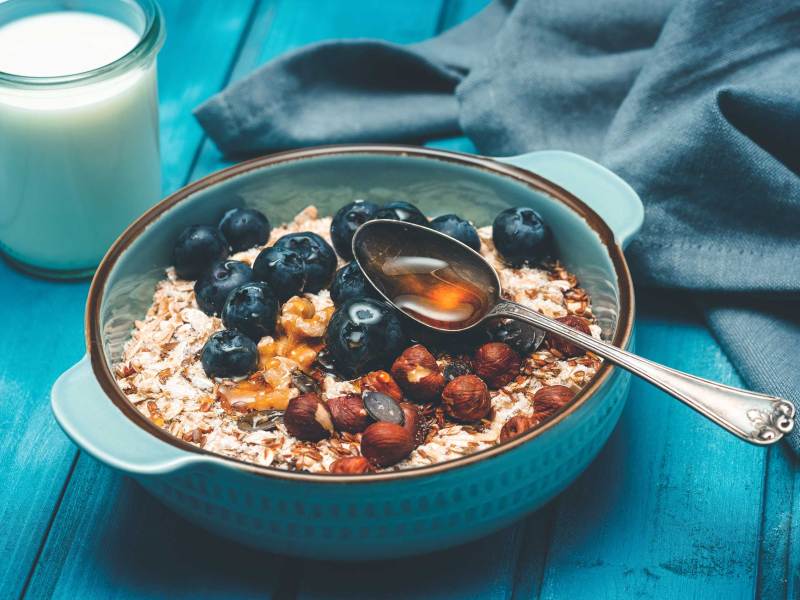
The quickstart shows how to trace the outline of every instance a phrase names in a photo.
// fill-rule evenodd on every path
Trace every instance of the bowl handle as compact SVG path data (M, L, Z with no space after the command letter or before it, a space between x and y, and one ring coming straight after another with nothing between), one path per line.
M99 460L114 468L136 475L152 475L175 471L202 458L165 443L131 422L108 398L94 376L88 356L84 356L82 360L62 374L55 383L51 391L51 406L56 420L67 435L80 447Z
M528 170L549 180L568 191L587 204L604 219L614 233L618 243L625 248L639 230L643 222L644 212L642 202L631 186L610 170L587 158L571 152L555 150L533 152L513 157L499 157L494 159Z

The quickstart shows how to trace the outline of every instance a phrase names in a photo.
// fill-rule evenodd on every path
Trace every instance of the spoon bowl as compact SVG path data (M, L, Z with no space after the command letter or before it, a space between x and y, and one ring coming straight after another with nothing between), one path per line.
M440 333L460 333L473 329L489 319L509 318L521 321L571 342L631 372L687 404L722 427L746 441L759 445L773 444L791 430L794 423L794 406L784 399L731 387L696 377L650 361L572 328L522 305L504 299L498 274L482 255L455 239L424 226L394 220L375 220L364 223L355 233L351 244L355 259L369 281L390 304L417 323Z

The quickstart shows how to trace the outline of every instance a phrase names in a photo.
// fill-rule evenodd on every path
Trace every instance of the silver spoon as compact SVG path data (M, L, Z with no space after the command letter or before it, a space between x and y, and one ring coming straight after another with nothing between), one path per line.
M795 407L784 399L731 387L678 371L648 360L582 333L526 307L502 298L500 280L494 269L481 255L457 240L424 226L392 220L375 220L364 223L357 231L352 243L355 258L368 279L389 303L415 321L438 332L455 333L470 330L489 319L504 318L519 320L561 337L631 372L685 403L740 438L757 445L775 443L793 428Z

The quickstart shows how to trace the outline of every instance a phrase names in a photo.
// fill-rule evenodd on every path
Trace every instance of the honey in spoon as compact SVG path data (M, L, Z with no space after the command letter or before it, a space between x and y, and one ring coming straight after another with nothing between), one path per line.
M437 244L439 233L425 229L408 227L399 235L382 235L378 234L379 223L372 221L368 230L375 234L361 236L362 243L354 247L354 253L365 274L384 296L403 312L416 319L435 328L454 331L465 329L480 321L489 310L498 286L495 277L487 277L485 270L472 268L467 261L455 261L448 251L449 243ZM395 229L399 225L393 222ZM465 246L469 252L475 252Z

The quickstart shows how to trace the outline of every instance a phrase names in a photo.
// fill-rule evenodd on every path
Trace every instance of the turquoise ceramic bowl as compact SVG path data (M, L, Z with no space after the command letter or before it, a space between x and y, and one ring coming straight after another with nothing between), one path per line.
M254 466L198 449L159 430L133 408L115 384L110 369L137 318L145 314L155 284L170 261L172 243L183 228L193 223L214 223L234 202L260 208L277 224L312 202L327 214L353 198L402 199L416 203L430 216L455 211L481 225L490 223L496 212L512 204L535 207L553 227L560 257L592 295L595 311L608 338L621 347L631 347L634 312L632 285L622 249L642 224L642 205L633 190L612 172L582 157L563 152L540 152L502 160L413 147L387 146L343 146L300 150L264 157L223 170L180 190L146 213L117 240L98 269L89 296L86 316L87 356L58 379L51 394L54 413L62 428L80 447L104 463L131 476L177 513L223 536L273 552L329 559L375 559L420 553L455 545L496 531L544 504L576 479L598 453L617 422L627 394L629 375L606 364L571 404L538 429L505 444L447 463L399 472L354 476L312 475Z

